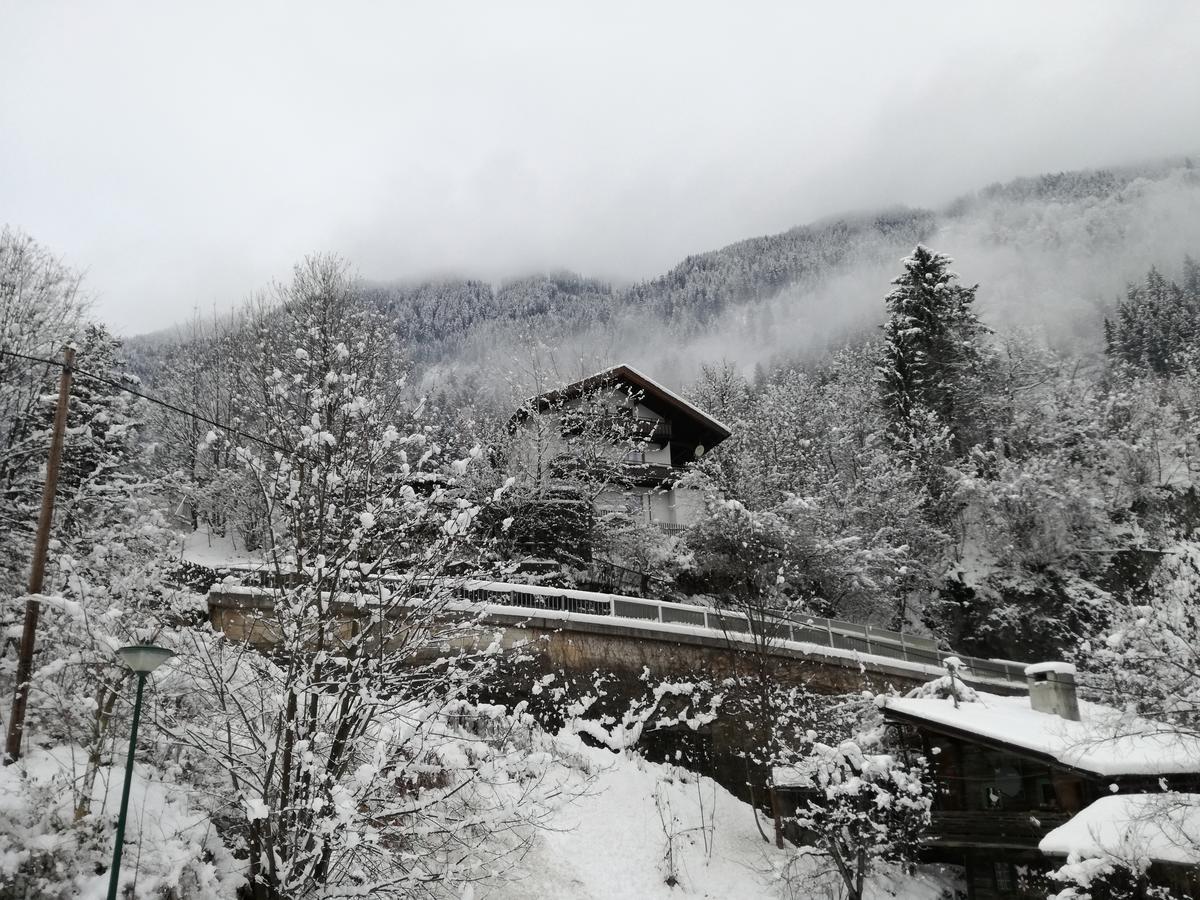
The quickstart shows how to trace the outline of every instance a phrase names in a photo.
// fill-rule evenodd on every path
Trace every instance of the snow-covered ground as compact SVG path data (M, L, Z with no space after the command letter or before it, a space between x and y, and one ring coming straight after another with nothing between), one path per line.
M14 876L32 854L49 862L38 868L44 881L27 886L39 897L70 896L87 900L107 897L115 818L119 810L124 764L100 766L91 789L91 812L81 821L75 821L75 806L86 769L86 757L80 749L60 746L29 751L17 764L0 768L0 883ZM241 865L224 846L202 807L194 801L189 785L175 780L174 773L161 773L138 762L132 778L121 883L137 883L137 897L152 897L183 889L188 900L214 900L232 896L242 881Z
M186 562L213 568L237 567L264 563L261 555L248 553L233 533L225 535L214 535L207 527L202 527L184 536L181 557Z
M779 851L763 840L755 826L750 807L710 780L670 766L649 763L637 756L580 746L579 751L592 764L594 780L587 795L560 808L550 821L550 829L537 833L532 851L499 883L476 888L474 900L676 900L683 898L738 900L815 896L798 887L790 894L778 875L796 851ZM938 900L946 884L931 875L897 881L883 879L867 895L904 900ZM671 868L667 863L668 845L673 851L674 886L667 883Z

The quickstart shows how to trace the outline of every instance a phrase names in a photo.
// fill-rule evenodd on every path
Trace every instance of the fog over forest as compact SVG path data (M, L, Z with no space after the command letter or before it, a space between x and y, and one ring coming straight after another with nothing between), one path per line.
M417 324L410 334L418 358L434 364L427 377L519 370L535 347L567 376L577 377L619 362L631 362L678 387L693 379L702 366L728 360L749 374L756 366L810 359L876 332L883 317L882 299L902 257L921 241L955 258L955 269L967 283L980 283L978 309L983 320L1002 333L1021 333L1044 345L1093 352L1099 350L1101 323L1130 283L1138 282L1151 264L1169 273L1200 246L1200 178L1188 157L1114 170L1054 174L983 187L937 211L895 209L827 219L780 235L748 240L711 253L694 255L657 279L624 288L563 276L585 292L454 330L454 341L421 328L430 304L480 306L475 292L493 290L491 285L450 281L378 287L381 294L396 298ZM546 277L499 285L499 292L523 295L546 289Z

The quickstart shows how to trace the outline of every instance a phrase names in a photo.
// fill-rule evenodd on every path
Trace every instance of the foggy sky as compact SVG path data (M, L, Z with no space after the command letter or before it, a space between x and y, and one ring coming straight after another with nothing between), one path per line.
M0 221L19 226L86 273L98 316L126 334L162 328L200 311L227 309L313 251L340 251L368 278L414 278L453 272L490 279L561 267L624 281L655 275L689 254L839 212L898 203L935 206L965 191L1018 175L1136 161L1200 150L1200 5L1194 2L812 3L450 3L72 4L0 1Z

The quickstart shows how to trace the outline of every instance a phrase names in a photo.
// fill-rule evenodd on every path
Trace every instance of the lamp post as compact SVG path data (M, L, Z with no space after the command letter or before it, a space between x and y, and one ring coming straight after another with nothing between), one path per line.
M164 648L148 645L134 645L120 648L117 652L121 659L137 676L137 686L126 767L125 772L107 900L117 900L119 881L119 876L136 744L143 690L147 676L174 653Z

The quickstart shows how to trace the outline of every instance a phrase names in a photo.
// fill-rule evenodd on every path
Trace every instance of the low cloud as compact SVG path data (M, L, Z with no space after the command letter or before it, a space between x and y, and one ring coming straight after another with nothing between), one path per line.
M795 3L607 5L602 10L548 3L437 7L326 4L77 7L67 17L42 4L10 7L0 44L0 213L87 271L99 314L125 333L162 328L199 310L226 309L316 249L342 252L371 279L413 278L453 272L492 279L562 266L622 281L656 275L686 255L837 212L899 203L934 205L990 181L1043 171L1109 164L1200 148L1200 70L1190 58L1200 39L1200 17L1191 3L1091 3L926 4L919 15L897 4L827 8Z

